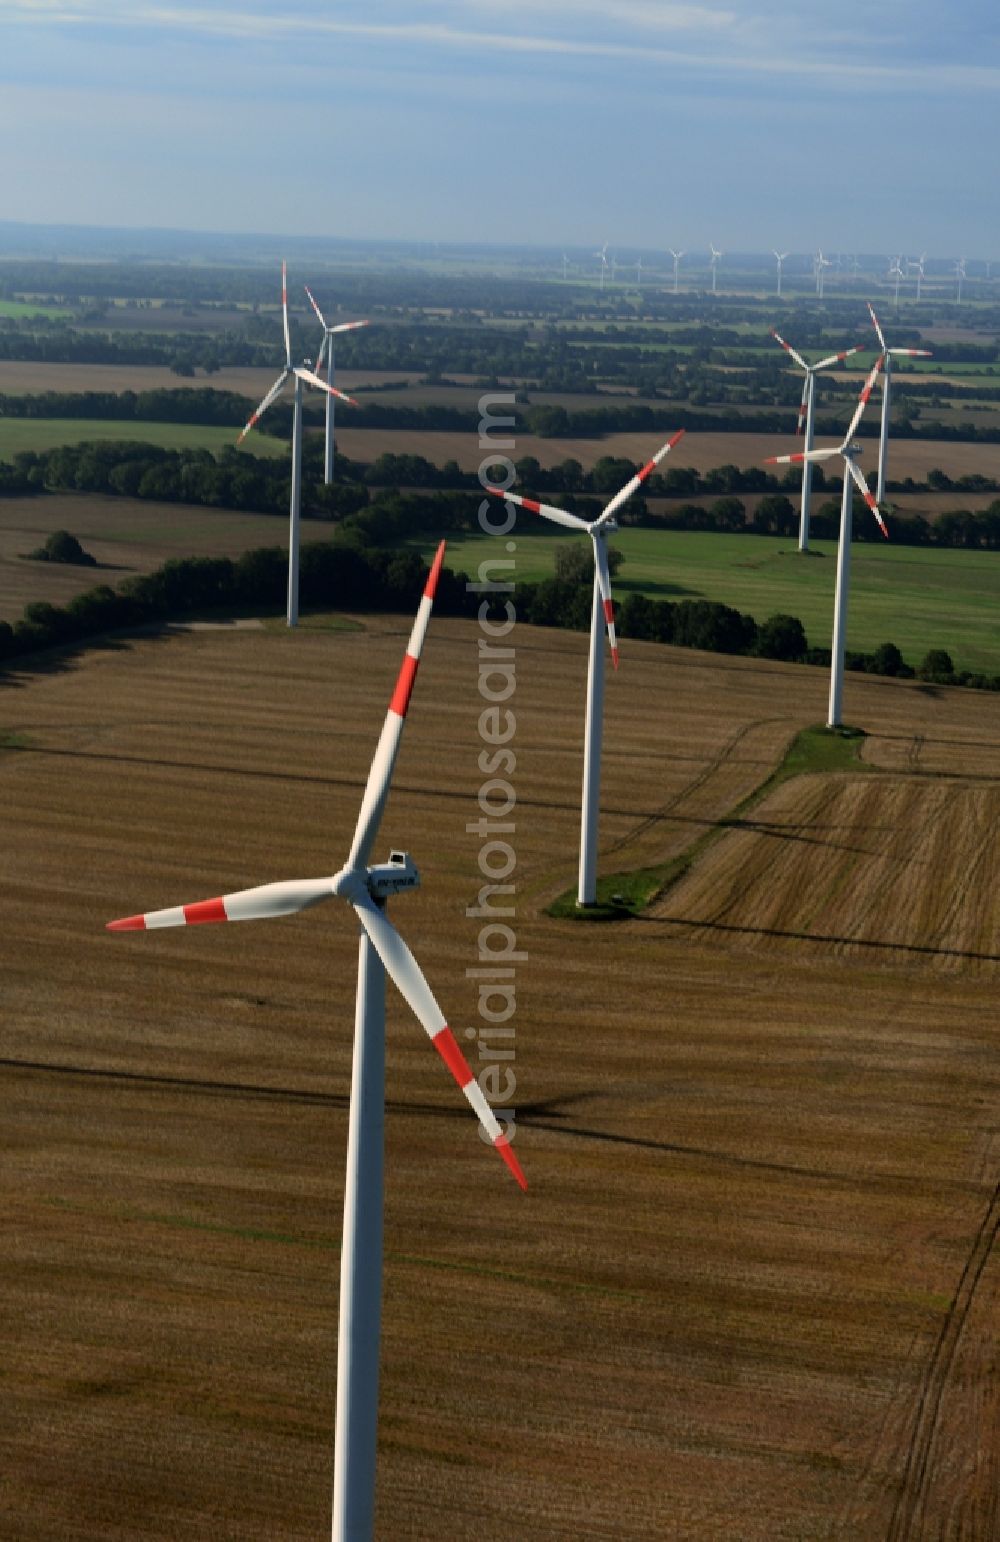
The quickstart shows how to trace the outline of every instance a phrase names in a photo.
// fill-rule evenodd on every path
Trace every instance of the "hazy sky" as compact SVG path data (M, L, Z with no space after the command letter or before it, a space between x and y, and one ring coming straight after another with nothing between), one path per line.
M708 0L674 4L664 0L253 0L0 0L0 123L5 151L1 216L17 220L372 237L657 247L815 248L1000 257L997 175L1000 5L994 0Z

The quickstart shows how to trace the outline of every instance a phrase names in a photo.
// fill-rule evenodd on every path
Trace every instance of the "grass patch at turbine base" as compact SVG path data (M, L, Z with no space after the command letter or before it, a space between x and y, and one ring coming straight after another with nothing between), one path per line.
M565 891L546 908L546 914L553 918L588 921L614 921L638 916L684 876L705 850L785 781L802 774L826 774L845 771L868 772L875 769L857 758L867 733L861 728L846 726L832 728L816 724L796 734L776 769L726 815L701 834L685 851L664 863L598 877L596 902L588 907L577 904L576 889Z

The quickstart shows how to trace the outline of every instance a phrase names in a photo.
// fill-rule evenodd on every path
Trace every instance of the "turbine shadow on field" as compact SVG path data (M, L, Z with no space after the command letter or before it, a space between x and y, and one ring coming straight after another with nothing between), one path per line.
M620 574L615 576L615 587L618 592L644 595L651 598L663 598L679 596L698 598L704 598L704 591L672 581L662 580L623 579Z
M904 1184L926 1185L926 1177L896 1172L870 1174L811 1168L625 1133L566 1123L559 1108L602 1098L607 1094L597 1091L568 1094L519 1106L516 1121L523 1127L561 1136L711 1162L742 1171L774 1173L797 1179L826 1182L854 1189L861 1187L879 1190ZM113 1068L100 1068L14 1058L0 1058L0 1070L69 1078L83 1082L112 1083L138 1091L190 1093L194 1096L224 1097L239 1101L265 1100L348 1111L350 1099L347 1093L242 1083ZM386 1114L468 1122L468 1110L448 1105L386 1099ZM976 1193L982 1185L958 1180L939 1180L940 1186Z
M293 771L274 771L242 765L195 762L38 745L33 743L7 746L10 750L27 754L149 768L216 774L227 779L240 778L251 780L345 788L361 792L365 784L364 775L348 778ZM406 794L465 805L470 801L468 792L400 784L397 790ZM572 799L565 802L519 799L519 806L537 808L553 812L577 813L579 804ZM650 810L609 807L604 812L621 818L642 819L653 817ZM683 822L701 824L705 821L687 820Z
M922 956L955 958L975 962L1000 963L1000 954L996 954L921 944L825 934L761 927L752 927L713 921L643 914L634 918L646 924L710 931L749 937L767 937L783 940L842 946L850 946Z

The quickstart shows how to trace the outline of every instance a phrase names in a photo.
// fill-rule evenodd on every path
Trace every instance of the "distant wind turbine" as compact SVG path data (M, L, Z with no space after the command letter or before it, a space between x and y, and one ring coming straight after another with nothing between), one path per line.
M895 278L894 308L898 311L900 286L903 279L903 272L901 264L901 256L897 256L892 262L888 275L890 279Z
M681 260L685 254L684 250L678 251L668 249L673 260L673 294L678 294L679 276L679 268Z
M824 277L825 269L832 266L832 262L824 256L822 250L819 250L814 261L814 271L816 279L816 290L818 298L823 299L825 281Z
M722 251L716 249L712 243L710 243L710 262L712 282L712 293L714 296L717 292L717 266L724 254Z
M873 308L869 302L868 309L878 338L884 361L884 371L882 384L880 446L877 486L877 501L884 505L887 477L887 461L890 409L892 362L894 358L932 357L928 350L896 348L889 348Z
M878 506L855 459L860 449L852 440L869 399L882 363L879 359L867 378L856 409L842 443L838 446L767 459L767 464L816 463L840 455L844 462L843 488L837 565L834 622L831 655L831 672L827 727L842 726L842 702L853 512L853 489L856 484L876 520L883 535L888 539L888 531Z
M637 258L636 269L636 278L637 286L641 287L642 279L642 260L641 255Z
M568 258L565 252L562 255L562 275L564 282L567 278L568 270Z
M282 308L285 349L285 365L277 379L248 421L237 440L237 446L256 425L264 413L277 399L290 375L294 377L293 425L287 606L287 626L294 627L298 625L299 594L299 530L301 506L302 462L302 386L304 382L353 406L358 405L353 399L326 383L308 367L309 359L299 366L292 364L287 298L286 262L282 261Z
M316 372L320 371L325 351L327 368L326 377L328 386L333 387L335 382L334 346L333 339L336 335L365 327L370 324L366 319L329 326L308 286L304 286L306 294L323 329L324 335L316 361ZM324 483L329 486L334 479L334 395L328 394L326 400Z
M957 303L961 304L963 284L966 277L965 258L961 257L955 265L955 272L957 280Z
M602 248L594 253L600 263L600 289L603 293L605 286L605 277L608 266L607 251L608 242L605 242Z
M812 474L812 461L810 457L813 450L815 379L817 373L844 361L862 350L859 345L824 358L812 365L773 329L771 335L793 359L804 372L803 387L796 430L800 434L805 427L805 455L794 458L803 462L800 511L799 550L809 551L809 526Z
M775 256L777 264L777 281L776 294L779 298L782 293L782 269L784 260L790 255L788 252L780 253L775 249L773 255Z

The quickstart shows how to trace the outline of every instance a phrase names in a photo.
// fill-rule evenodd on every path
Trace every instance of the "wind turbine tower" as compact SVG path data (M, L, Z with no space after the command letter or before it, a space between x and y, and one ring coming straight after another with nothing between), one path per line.
M327 324L320 308L308 287L304 286L306 294L323 329L323 337L316 363L317 374L326 354L328 386L333 387L335 380L334 345L333 340L336 335L362 328L370 324L366 319L331 326ZM328 394L326 400L324 473L324 484L329 485L334 481L334 395Z
M812 365L772 328L772 336L804 372L803 388L796 428L797 435L805 429L805 453L792 457L790 463L803 463L800 510L799 551L808 551L812 476L812 459L814 424L815 378L818 373L844 361L862 350L859 345L824 358Z
M712 284L712 289L711 291L714 296L717 292L717 266L724 254L715 248L714 244L710 243L710 261Z
M773 255L775 256L777 265L777 280L776 293L777 297L781 297L782 293L782 273L783 263L790 254L788 252L780 253L775 249Z
M113 932L140 931L205 923L243 921L288 916L338 896L353 907L360 932L341 1264L332 1542L348 1542L373 1536L383 1241L383 1157L385 1030L385 979L388 974L417 1018L477 1116L485 1134L523 1190L528 1186L509 1138L499 1124L448 1025L413 954L385 913L390 897L419 886L419 872L407 852L391 851L388 863L369 865L386 802L444 554L441 542L426 585L369 774L347 862L332 876L272 883L193 904L131 916L108 924Z
M819 299L824 298L825 278L825 269L832 266L832 262L824 256L822 250L819 250L814 262L814 269L816 280L816 291Z
M290 501L288 584L287 597L287 626L297 627L299 608L299 530L301 506L302 462L302 387L304 382L353 406L358 405L353 399L325 382L310 368L308 359L300 367L292 364L287 298L286 264L282 262L282 310L286 360L279 377L251 416L238 438L238 446L280 394L289 376L294 376L294 389L291 490Z
M880 450L877 483L877 502L884 505L887 479L887 459L890 413L892 362L893 358L915 358L932 356L928 350L896 348L889 348L873 308L869 302L868 306L873 326L878 338L884 364L881 407Z
M891 263L888 274L888 277L895 280L894 301L894 308L898 312L900 287L903 277L903 273L901 263L901 256L897 256Z
M853 489L856 484L876 520L883 535L888 539L888 531L878 506L856 461L861 448L852 440L872 392L881 364L881 358L869 374L861 393L857 407L842 443L838 446L767 459L767 464L784 464L818 462L840 455L844 463L843 487L836 580L834 619L831 655L831 671L827 726L833 728L842 726L842 704L853 514Z
M679 251L668 249L673 260L673 294L678 295L679 279L679 270L680 262L685 253L683 250Z
M680 439L685 430L678 431L609 502L598 518L591 523L571 513L496 487L486 487L487 492L508 503L512 503L564 527L590 535L593 544L594 572L585 728L581 828L578 880L578 903L581 907L595 904L604 690L604 634L606 629L614 666L618 666L618 652L606 538L618 528L616 513L638 489Z

